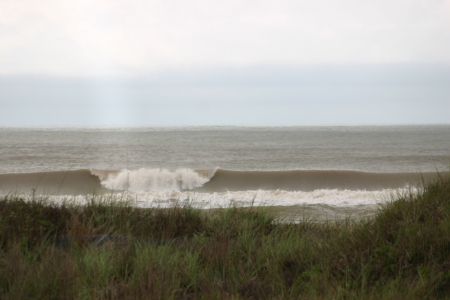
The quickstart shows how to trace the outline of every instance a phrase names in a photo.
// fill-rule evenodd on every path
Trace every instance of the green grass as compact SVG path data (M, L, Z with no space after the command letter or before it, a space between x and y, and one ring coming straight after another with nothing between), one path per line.
M0 299L435 299L450 298L450 178L441 178L434 183L429 184L417 195L405 195L385 206L372 219L320 222L304 221L297 224L279 223L268 208L242 208L234 207L207 211L181 205L166 209L143 209L96 198L85 206L58 206L39 201L27 202L11 196L0 200ZM87 243L86 237L100 234L117 235L130 237L129 243L113 243L97 246ZM74 242L68 247L55 246L55 236L71 236ZM159 238L163 243L147 242Z

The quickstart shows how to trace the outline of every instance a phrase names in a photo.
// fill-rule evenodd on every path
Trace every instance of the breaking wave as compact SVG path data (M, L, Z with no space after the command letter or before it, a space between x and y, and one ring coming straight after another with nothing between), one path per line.
M116 193L124 191L140 193L140 192L187 191L210 194L215 193L256 191L273 191L308 192L320 190L375 191L403 188L409 186L419 186L423 183L436 178L436 173L374 173L355 171L335 170L310 170L274 171L236 171L219 169L205 170L179 169L175 170L142 168L135 170L76 170L49 172L10 174L0 174L0 191L8 193L12 192L54 195L75 195Z
M92 173L100 178L102 186L108 189L118 191L123 190L135 192L158 191L169 191L190 190L198 188L202 186L209 181L214 172L209 175L205 173L202 174L190 169L179 169L172 171L165 169L148 169L142 168L137 170L124 170L116 172L114 171L110 172L95 170L91 170Z
M406 186L419 184L421 179L425 179L437 175L432 173L427 174L409 173L372 173L355 171L311 170L273 171L236 171L219 169L215 170L203 170L181 169L171 171L164 169L146 169L142 168L137 170L107 171L92 170L90 171L100 179L102 187L116 191L146 192L151 191L181 191L194 190L198 192L216 192L262 190L311 191L322 189L357 190L365 190L372 191L390 188L402 188Z
M133 205L141 207L169 207L177 203L186 201L192 206L206 208L225 207L236 204L240 206L300 206L311 205L322 212L339 208L361 209L374 211L379 204L389 201L396 195L413 191L408 186L415 186L422 180L427 181L436 177L436 173L371 173L355 171L329 170L255 171L205 170L179 169L175 170L142 168L135 170L82 170L13 174L0 174L0 194L18 193L26 198L34 199L35 195L42 195L46 200L61 203L68 201L83 204L93 195L114 199L132 201Z

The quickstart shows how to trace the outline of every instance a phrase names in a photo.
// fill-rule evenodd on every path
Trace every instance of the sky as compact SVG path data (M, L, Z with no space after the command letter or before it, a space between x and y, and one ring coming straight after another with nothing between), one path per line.
M425 124L450 123L450 0L279 0L241 1L195 0L190 1L170 0L161 1L71 0L60 1L52 0L0 0L0 126L104 126L187 125L339 125L374 124Z

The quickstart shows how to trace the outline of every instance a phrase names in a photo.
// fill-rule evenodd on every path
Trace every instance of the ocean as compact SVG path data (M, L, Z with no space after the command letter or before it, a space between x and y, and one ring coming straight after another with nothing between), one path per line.
M83 203L92 195L106 195L129 200L139 207L166 207L182 201L204 208L225 207L232 205L263 205L283 207L285 212L313 209L329 216L343 211L347 214L375 211L378 206L436 176L437 172L446 173L450 170L450 125L416 125L384 126L258 126L112 127L0 127L0 194L18 194L24 197L43 197L49 201L71 201Z

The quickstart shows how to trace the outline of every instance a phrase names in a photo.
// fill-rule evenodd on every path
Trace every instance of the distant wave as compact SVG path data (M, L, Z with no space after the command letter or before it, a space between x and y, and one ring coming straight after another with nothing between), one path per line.
M142 169L133 170L82 170L13 174L0 174L0 190L4 193L18 192L25 193L71 195L117 193L123 191L136 192L167 191L191 191L199 193L216 193L259 190L264 191L297 191L308 192L320 190L377 191L387 189L403 188L409 185L419 185L422 180L426 181L436 177L436 173L373 173L354 171L326 170L258 171L236 171L219 169L205 170L179 169L175 170L157 169Z
M218 169L208 183L199 188L198 191L211 192L236 191L255 190L274 190L297 191L312 191L320 189L361 190L373 191L390 188L402 188L408 185L415 185L420 184L422 179L427 180L436 177L436 173L374 173L355 171L329 170L302 170L280 171L235 171Z
M91 170L92 173L100 178L102 187L112 190L121 191L126 190L134 192L161 191L173 191L194 190L200 192L214 192L260 190L310 191L321 189L367 190L372 191L390 188L401 188L406 186L419 184L422 177L426 179L437 175L433 173L422 174L414 173L372 173L353 171L341 171L325 170L311 171L303 170L281 171L235 171L219 169L215 170L203 170L179 169L172 171L164 169L142 169L135 170L109 171Z
M4 194L30 194L32 193L46 195L75 195L98 194L106 193L110 191L102 186L98 177L94 175L88 170L72 170L68 171L58 171L46 172L26 173L0 174L0 191Z

